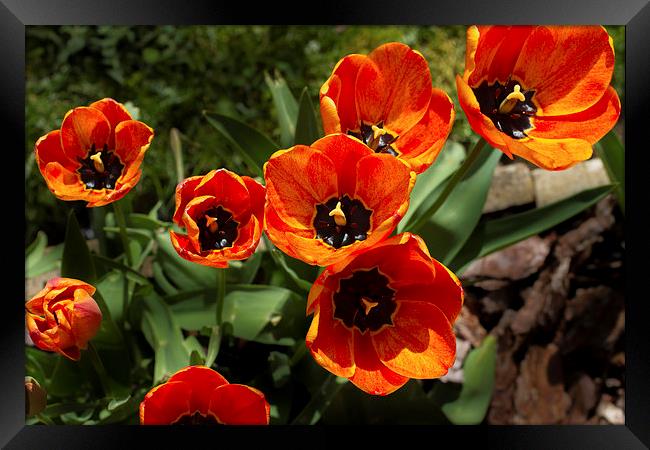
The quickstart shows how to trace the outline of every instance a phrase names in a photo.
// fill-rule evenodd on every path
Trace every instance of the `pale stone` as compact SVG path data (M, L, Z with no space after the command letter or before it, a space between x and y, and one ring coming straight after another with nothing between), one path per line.
M483 210L486 213L503 210L510 207L534 202L534 189L532 176L528 167L522 163L514 163L507 165L498 165L495 170L492 181Z
M541 169L536 169L532 171L532 175L534 183L535 199L537 207L541 207L561 200L583 191L605 185L609 184L610 182L602 162L599 158L595 158L580 163L568 169L560 171L549 171Z

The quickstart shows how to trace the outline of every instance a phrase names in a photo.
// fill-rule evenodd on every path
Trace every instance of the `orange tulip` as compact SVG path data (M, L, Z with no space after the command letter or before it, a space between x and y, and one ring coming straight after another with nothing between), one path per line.
M592 146L616 125L620 112L620 102L616 92L610 85L615 60L612 42L606 30L599 26L472 26L467 31L466 67L463 76L456 77L459 100L473 129L495 148L499 148L510 157L517 154L544 169L560 171L592 156Z
M46 351L57 352L72 360L80 360L80 350L86 349L88 341L93 338L100 328L102 318L102 314L97 304L92 297L96 289L92 286L79 280L67 278L55 278L48 281L44 289L37 293L33 298L26 302L26 323L30 336L36 347Z
M264 174L268 192L265 210L265 229L272 242L285 253L313 265L329 265L342 259L349 255L371 247L389 235L406 212L416 174L404 163L388 154L376 153L355 138L342 134L333 134L325 137L308 146L300 145L274 153L264 166Z
M306 344L314 358L320 365L335 375L347 378L358 387L369 394L386 395L400 388L411 378L421 379L436 378L445 375L455 360L456 344L452 326L459 314L463 301L463 290L457 277L444 266L430 256L422 238L409 233L404 233L381 242L368 250L326 268L313 285L308 298L307 313L315 313L306 338Z
M452 101L442 90L432 87L431 75L426 61L420 53L403 44L394 42L382 45L367 55L354 54L346 56L337 63L330 77L320 89L320 109L325 134L346 133L359 139L376 152L393 155L409 164L416 173L424 172L434 161L442 148L451 129L455 114Z
M265 187L248 176L241 177L225 169L212 170L207 175L187 178L176 187L176 208L173 218L174 222L188 231L186 235L170 231L171 242L179 255L185 259L204 265L220 268L228 268L228 261L245 259L252 255L258 244L262 234L264 215Z
M164 383L150 390L141 402L139 412L141 425L196 425L200 424L251 425L268 425L270 415L270 407L262 392L249 386L238 384L230 384L217 372L205 366L189 366L175 373Z
M124 197L139 181L141 174L140 165L154 135L153 130L142 122L133 120L123 105L110 98L106 98L93 103L88 107L76 107L65 115L60 130L53 131L38 139L35 145L35 155L38 166L51 192L61 200L85 200L88 207L96 207L105 205Z

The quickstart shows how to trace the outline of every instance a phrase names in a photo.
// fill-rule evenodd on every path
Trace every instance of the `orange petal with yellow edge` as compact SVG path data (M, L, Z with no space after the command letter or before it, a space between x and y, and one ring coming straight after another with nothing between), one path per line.
M352 330L348 328L339 320L334 318L332 299L325 299L316 305L314 316L306 337L306 345L317 362L333 374L343 377L349 377L353 375L355 369L354 356L352 348Z
M64 151L70 160L77 161L77 157L85 158L93 144L97 151L101 150L105 144L108 144L111 132L111 128L109 123L105 116L97 109L86 107L77 107L67 113L64 118L61 127L61 143Z
M141 425L167 425L171 424L186 414L192 414L193 412L190 408L190 402L192 387L189 383L177 381L162 384L154 388L146 394L140 405L139 413Z
M360 125L357 110L355 91L356 80L360 67L367 57L365 55L351 54L341 59L335 67L330 77L322 86L320 92L320 109L325 135L341 132L345 133L349 130L358 130Z
M591 157L592 153L592 146L588 141L580 139L554 139L534 138L530 137L525 139L517 140L508 138L507 144L509 151L523 158L544 169L551 170L563 170Z

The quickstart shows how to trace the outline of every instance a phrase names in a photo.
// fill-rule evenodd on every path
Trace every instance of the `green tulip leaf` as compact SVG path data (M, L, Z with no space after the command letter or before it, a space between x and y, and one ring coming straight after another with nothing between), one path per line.
M310 145L320 137L319 125L314 111L314 107L307 88L306 86L302 92L300 98L299 107L295 129L295 134L294 145L302 144L305 145Z
M296 119L298 116L298 105L285 80L277 72L274 79L267 73L265 73L265 81L271 92L278 119L281 137L281 143L283 147L287 147L291 146L296 132Z

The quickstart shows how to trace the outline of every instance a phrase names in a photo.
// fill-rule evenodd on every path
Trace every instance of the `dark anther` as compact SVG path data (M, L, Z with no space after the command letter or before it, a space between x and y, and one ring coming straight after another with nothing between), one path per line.
M394 299L394 290L388 286L389 280L375 268L368 270L356 270L351 277L340 280L339 289L333 296L334 304L334 317L339 319L348 327L356 326L361 332L378 330L384 325L392 325L392 315L396 309L396 303Z
M515 106L507 112L500 112L501 106L507 96L515 91L515 86L522 84L510 79L504 86L497 81L490 85L485 81L478 87L472 89L480 106L480 111L491 119L495 126L501 131L516 139L521 139L527 136L526 131L532 128L530 118L536 114L537 109L532 100L535 90L521 90L521 94L525 96L525 101L517 101Z
M234 220L232 214L220 206L209 209L204 212L201 217L196 220L197 225L199 229L199 240L202 251L220 250L229 247L233 245L238 235L238 222Z
M170 424L174 425L221 425L213 416L209 414L205 416L198 411L193 414L185 414L175 421Z
M341 198L332 198L325 203L316 205L316 214L313 224L316 231L316 238L317 238L337 249L343 246L350 245L357 241L365 240L370 227L370 217L372 212L364 207L364 205L358 200L352 200L346 194ZM345 217L345 225L341 225L337 224L335 216L329 215L335 209L340 201L340 209Z
M377 153L386 153L396 157L398 153L392 146L392 145L398 137L387 133L381 135L376 139L371 125L361 123L360 127L360 131L356 131L348 130L347 134L357 138ZM379 128L383 128L383 122L379 122L376 126Z
M77 171L80 175L82 181L88 189L115 189L117 179L121 176L124 166L115 152L109 150L107 145L105 144L99 154L99 158L95 157L98 153L93 143L85 159L78 157L81 166Z

